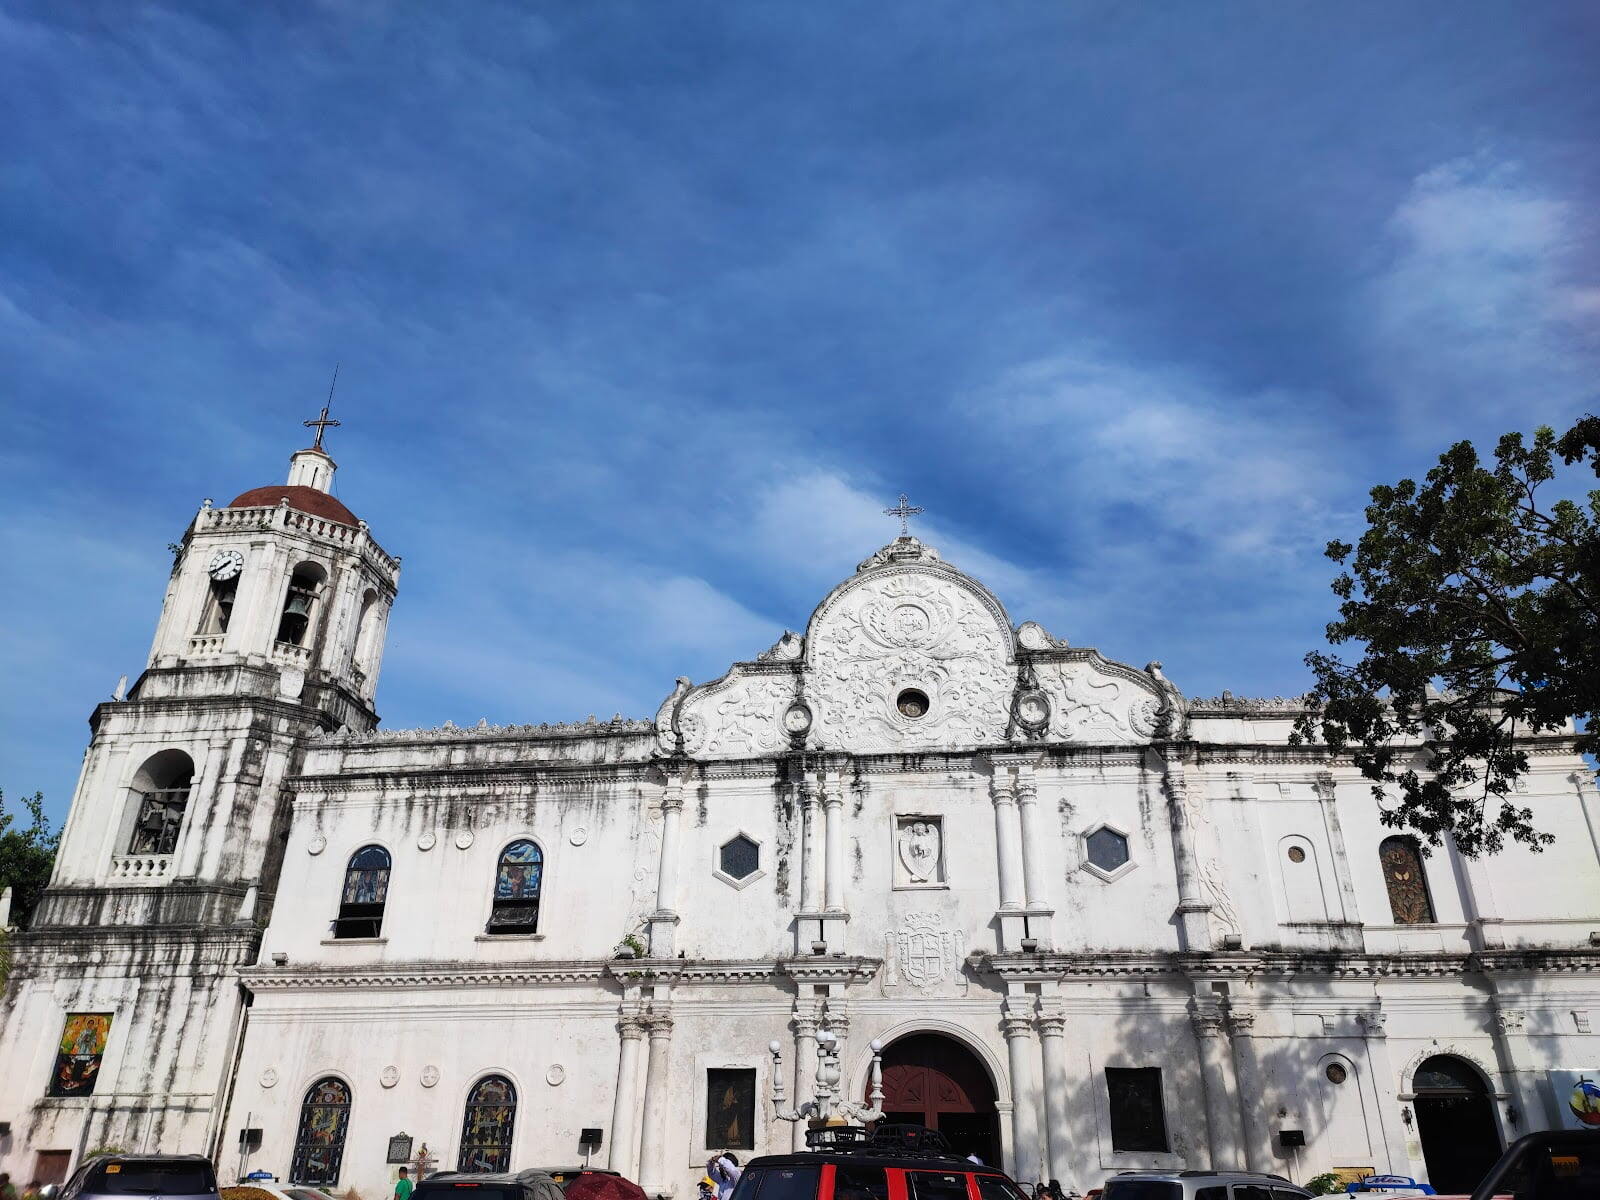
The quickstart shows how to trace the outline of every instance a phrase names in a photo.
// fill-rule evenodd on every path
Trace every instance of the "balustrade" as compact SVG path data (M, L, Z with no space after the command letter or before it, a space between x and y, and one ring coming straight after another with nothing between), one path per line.
M112 881L153 882L164 879L171 873L172 855L142 854L131 854L120 856L114 856L111 861L110 877Z

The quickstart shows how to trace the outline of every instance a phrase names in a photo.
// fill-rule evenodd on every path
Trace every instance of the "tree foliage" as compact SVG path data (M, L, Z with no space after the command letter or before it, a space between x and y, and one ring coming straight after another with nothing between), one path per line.
M0 790L0 892L10 886L13 890L11 919L14 924L24 926L49 881L60 834L51 830L43 811L43 794L21 797L22 814L7 811L4 793ZM19 815L26 815L31 823L25 827L17 823Z
M1333 582L1341 616L1326 628L1330 644L1358 643L1363 652L1354 662L1316 651L1305 658L1315 677L1311 714L1297 722L1295 741L1320 738L1336 751L1348 751L1372 785L1385 825L1412 829L1436 845L1448 834L1467 856L1499 851L1508 837L1538 850L1553 839L1535 827L1533 812L1516 797L1516 780L1526 772L1528 736L1562 731L1570 719L1578 722L1575 750L1592 755L1600 745L1594 731L1600 695L1600 491L1589 491L1586 502L1544 499L1561 464L1585 463L1600 477L1600 418L1586 416L1563 436L1541 426L1528 445L1520 433L1507 433L1497 444L1493 465L1482 463L1469 441L1451 446L1420 485L1410 479L1372 489L1366 531L1355 546L1332 541L1325 554L1346 569Z

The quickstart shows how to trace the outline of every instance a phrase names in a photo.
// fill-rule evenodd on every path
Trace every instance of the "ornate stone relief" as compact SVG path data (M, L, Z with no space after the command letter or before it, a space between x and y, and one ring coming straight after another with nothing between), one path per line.
M383 1068L380 1074L380 1085L387 1089L394 1087L399 1083L400 1073L397 1067L392 1064Z
M790 661L798 659L803 652L804 640L801 636L786 629L777 642L757 656L757 661L763 662L776 661Z
M987 745L1003 740L1013 686L1009 632L973 585L944 572L913 565L872 575L835 594L818 614L808 640L810 675L806 689L816 715L812 742L822 748L866 751ZM900 711L895 698L908 687L928 695L927 712L917 716Z
M264 1089L270 1089L276 1085L279 1079L278 1072L273 1068L270 1067L263 1070L259 1077L259 1085Z
M677 722L687 754L708 757L736 757L769 754L788 749L789 739L781 719L795 697L795 678L792 674L747 674L736 665L722 681L690 696L679 711Z
M965 947L965 937L961 931L945 929L942 915L934 912L913 912L907 914L900 929L890 931L886 936L885 984L887 988L905 987L927 995L951 982L964 995L966 980L961 968Z
M1051 699L1050 735L1063 740L1102 741L1136 743L1148 741L1157 731L1161 701L1153 693L1125 678L1102 671L1089 661L1038 663L1034 670L1040 687Z
M430 1088L436 1086L440 1078L440 1071L436 1066L428 1065L423 1067L420 1074L420 1081L423 1087Z
M939 817L919 816L902 816L895 819L895 874L897 886L937 886L944 883L944 860L941 823Z

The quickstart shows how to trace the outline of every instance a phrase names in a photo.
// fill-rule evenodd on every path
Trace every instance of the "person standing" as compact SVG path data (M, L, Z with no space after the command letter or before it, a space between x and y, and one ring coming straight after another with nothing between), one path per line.
M414 1185L409 1176L408 1167L400 1166L393 1193L393 1200L410 1200Z

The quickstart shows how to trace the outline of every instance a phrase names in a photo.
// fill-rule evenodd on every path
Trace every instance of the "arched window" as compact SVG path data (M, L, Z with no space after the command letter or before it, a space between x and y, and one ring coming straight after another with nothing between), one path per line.
M389 853L380 846L370 845L359 849L349 860L338 915L334 923L334 938L366 938L380 935L389 879L391 861Z
M312 639L317 601L326 575L321 567L313 563L302 563L294 571L286 594L277 635L277 641L295 646L309 645Z
M199 631L200 635L219 635L227 631L235 601L240 576L236 573L225 579L211 578L209 585L209 592Z
M1416 842L1409 837L1393 836L1383 840L1379 848L1381 864L1394 921L1398 924L1432 924L1436 919L1428 891L1421 855Z
M359 682L365 682L371 671L377 632L379 608L377 602L378 597L376 590L368 589L363 595L357 620L352 657L353 672Z
M503 1172L508 1170L516 1105L516 1094L513 1084L503 1076L491 1075L479 1081L471 1090L466 1104L458 1166L461 1172Z
M146 762L134 779L133 792L139 798L127 853L168 855L174 853L190 793L194 771L193 762L187 754L178 750L167 750L154 756Z
M537 928L542 875L542 854L538 846L530 840L523 839L510 843L501 854L497 869L492 913L487 928L489 934L534 933Z
M349 1119L351 1096L348 1086L336 1077L325 1077L312 1085L304 1098L291 1167L291 1182L315 1186L329 1186L337 1183Z

